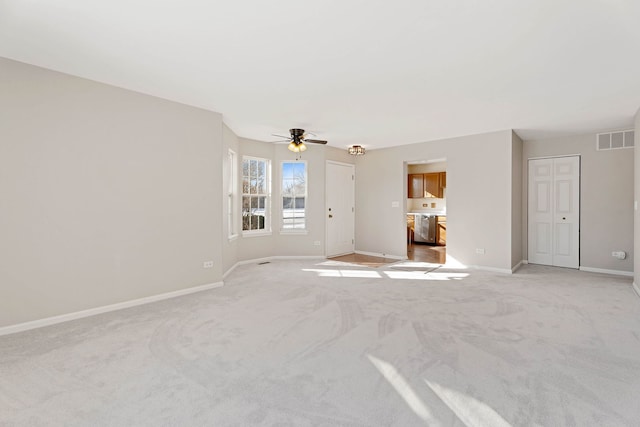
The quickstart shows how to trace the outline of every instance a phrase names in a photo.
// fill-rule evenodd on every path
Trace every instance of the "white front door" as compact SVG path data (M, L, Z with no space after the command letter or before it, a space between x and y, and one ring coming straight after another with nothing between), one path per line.
M355 166L350 164L327 161L326 174L326 212L327 228L326 255L330 257L354 252L355 242Z
M579 268L579 204L580 160L579 156L538 159L529 160L528 199L528 261L531 263L573 268Z

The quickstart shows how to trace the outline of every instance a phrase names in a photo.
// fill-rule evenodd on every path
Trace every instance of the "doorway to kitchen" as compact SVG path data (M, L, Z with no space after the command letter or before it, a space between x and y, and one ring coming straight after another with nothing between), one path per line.
M447 184L446 159L434 159L436 160L413 161L406 162L407 195L406 199L407 235L407 259L415 261L442 264L446 263L446 237L447 233L446 214L446 188Z

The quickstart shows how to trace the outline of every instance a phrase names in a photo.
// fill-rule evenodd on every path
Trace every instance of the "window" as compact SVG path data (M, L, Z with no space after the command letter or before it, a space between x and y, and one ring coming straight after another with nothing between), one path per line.
M237 235L236 202L237 198L237 170L236 153L231 150L228 151L227 182L227 192L228 214L228 239L234 239Z
M298 161L294 162L282 162L282 230L306 230L306 207L307 185L307 164L303 161Z
M242 229L245 234L249 234L257 232L270 232L270 220L269 216L270 206L270 164L269 160L249 157L243 157L242 204Z

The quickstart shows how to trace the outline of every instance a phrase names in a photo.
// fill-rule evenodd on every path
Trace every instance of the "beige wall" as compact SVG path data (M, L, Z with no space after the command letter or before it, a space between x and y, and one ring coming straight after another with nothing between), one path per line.
M523 148L523 158L524 164L522 176L523 205L526 206L527 196L528 158L568 155L581 155L581 180L580 257L580 267L633 272L634 259L633 242L633 193L634 149L623 149L604 151L596 151L596 134L586 134L545 140L525 141ZM626 260L619 260L611 257L611 251L623 250L629 254ZM527 233L524 231L522 251L527 257ZM526 225L527 212L525 208L523 217Z
M0 231L0 326L4 326L221 281L221 171L222 117L218 114L0 58ZM214 268L203 269L205 260L214 260Z
M447 158L447 255L467 265L475 265L507 271L511 269L511 226L512 134L511 130L408 145L372 151L356 161L356 250L399 256L406 256L406 220L403 202L406 198L406 162ZM400 202L400 208L391 207L394 201ZM476 253L476 248L485 250L485 255Z
M512 132L512 143L511 145L512 153L511 199L511 260L512 268L517 266L523 259L522 244L523 234L527 228L523 228L523 199L522 195L523 169L523 162L522 158L523 150L523 142L519 136L514 132Z

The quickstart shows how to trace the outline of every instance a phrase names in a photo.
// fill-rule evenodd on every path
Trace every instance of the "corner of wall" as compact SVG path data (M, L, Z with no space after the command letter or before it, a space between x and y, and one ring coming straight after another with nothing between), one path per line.
M640 283L640 256L638 256L640 248L640 221L638 215L638 210L637 205L640 198L640 151L639 147L640 143L640 109L635 113L634 124L635 134L634 147L634 211L634 254L636 255L634 258L634 283Z

